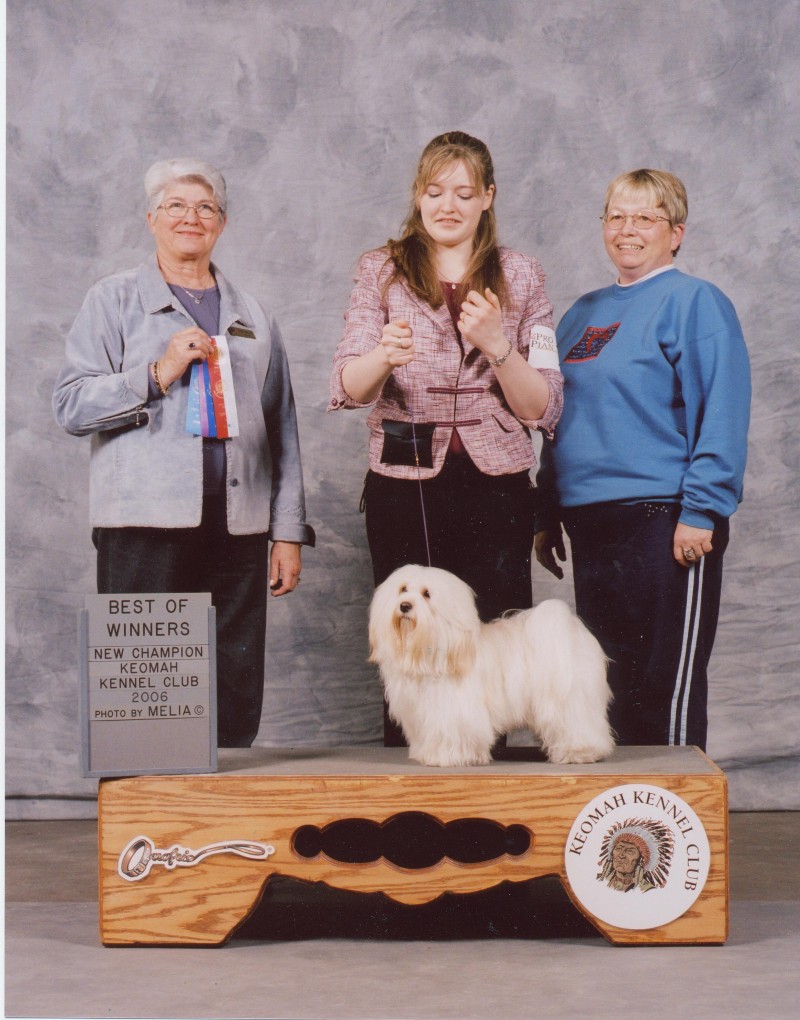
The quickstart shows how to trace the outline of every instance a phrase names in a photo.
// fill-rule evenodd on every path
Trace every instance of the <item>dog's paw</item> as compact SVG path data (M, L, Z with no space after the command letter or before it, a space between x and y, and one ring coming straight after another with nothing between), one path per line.
M550 762L556 764L590 764L604 759L609 756L614 747L609 748L586 747L582 748L552 748L548 750L547 757Z
M433 752L424 752L411 748L409 752L409 757L426 766L442 768L465 767L489 765L492 761L490 752L468 754L462 751L458 752L444 752L440 750Z

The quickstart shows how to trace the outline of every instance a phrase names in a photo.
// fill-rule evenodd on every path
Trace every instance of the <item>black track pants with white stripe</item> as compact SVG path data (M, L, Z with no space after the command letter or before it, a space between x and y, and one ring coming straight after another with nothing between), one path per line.
M600 642L610 660L609 680L614 696L609 718L621 745L695 745L705 749L707 732L707 669L716 632L721 590L723 557L729 539L728 520L717 520L713 537L713 551L690 568L680 566L672 556L673 537L681 507L666 503L629 504L598 504L564 510L564 522L571 544L577 612Z

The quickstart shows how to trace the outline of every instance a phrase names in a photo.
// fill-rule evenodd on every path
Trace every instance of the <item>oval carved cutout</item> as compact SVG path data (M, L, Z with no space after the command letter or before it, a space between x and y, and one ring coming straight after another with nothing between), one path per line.
M372 863L384 859L398 867L411 870L430 868L446 858L454 862L465 864L489 863L506 855L516 857L529 852L533 841L531 832L522 825L514 824L506 826L490 819L464 818L445 823L424 812L402 812L381 823L361 818L342 819L323 827L305 825L296 830L293 839L293 849L301 858L310 859L322 853L331 860L341 863Z

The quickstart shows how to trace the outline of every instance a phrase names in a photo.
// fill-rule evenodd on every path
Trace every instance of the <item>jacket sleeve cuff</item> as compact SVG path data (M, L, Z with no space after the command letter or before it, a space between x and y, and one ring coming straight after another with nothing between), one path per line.
M714 530L715 526L715 520L713 516L703 512L687 508L683 508L679 517L679 522L691 527L710 530Z
M563 377L559 371L548 369L539 370L546 380L550 391L547 405L543 414L540 418L533 420L520 419L521 423L531 429L541 430L549 439L553 439L555 427L561 416L563 408Z
M314 529L310 525L287 521L272 522L268 533L270 541L275 542L281 541L316 547L316 537Z
M355 401L348 395L343 386L342 379L343 370L348 362L346 361L336 367L331 383L331 398L325 410L332 411L343 408L346 409L354 409L370 407L377 402L377 397L371 401L363 403Z
M150 394L150 378L149 363L145 363L127 370L124 374L125 382L128 389L143 403L147 402L151 399Z

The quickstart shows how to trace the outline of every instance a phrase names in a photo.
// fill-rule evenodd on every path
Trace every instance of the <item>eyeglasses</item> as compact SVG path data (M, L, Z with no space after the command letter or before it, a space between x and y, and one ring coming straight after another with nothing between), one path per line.
M611 230L616 231L622 229L630 218L634 227L641 230L649 230L659 221L671 222L668 217L660 216L655 217L648 214L643 213L624 216L620 214L604 215L600 217L606 226Z
M176 200L172 200L157 207L158 208L163 208L167 215L175 219L180 219L184 218L189 210L193 209L199 218L206 220L212 219L220 214L220 209L216 204L209 202L205 202L194 205L189 205L182 201Z

